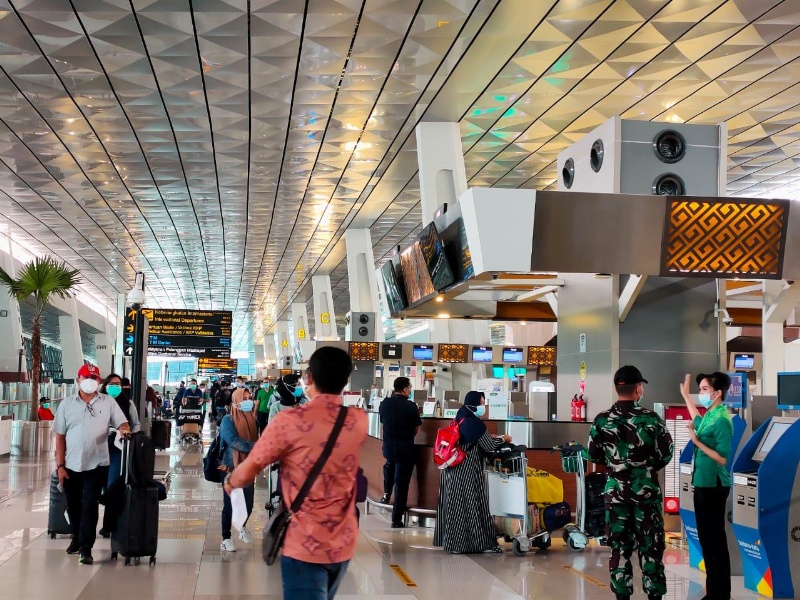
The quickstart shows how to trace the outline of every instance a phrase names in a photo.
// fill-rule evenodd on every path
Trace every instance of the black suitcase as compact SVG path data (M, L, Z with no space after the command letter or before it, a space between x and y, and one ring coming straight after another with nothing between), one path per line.
M172 422L165 420L155 420L152 422L151 435L155 448L162 450L165 450L169 448L171 444L171 430Z
M51 475L48 523L48 533L51 539L55 539L57 535L61 534L66 535L72 533L71 527L68 522L65 514L67 509L67 503L66 494L58 490L59 482L57 471Z
M159 493L157 485L153 482L132 485L129 473L127 456L130 452L131 440L125 440L123 444L123 475L126 483L123 509L111 538L111 559L115 561L120 553L125 559L125 565L129 565L132 559L137 566L142 556L149 556L150 565L155 564L157 548L159 508Z

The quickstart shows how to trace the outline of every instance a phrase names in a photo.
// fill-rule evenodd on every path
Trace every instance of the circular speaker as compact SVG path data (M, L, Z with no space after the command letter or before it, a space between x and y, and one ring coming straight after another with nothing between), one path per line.
M664 130L657 135L653 142L654 151L657 157L664 163L671 164L678 162L685 156L686 150L686 143L684 138L681 134L674 130Z
M361 327L358 329L358 333L360 337L365 337L369 334L369 329L366 327Z
M686 195L686 191L684 181L677 175L673 173L666 173L659 176L654 182L652 188L652 195L678 196Z
M574 174L575 170L573 158L569 158L565 163L562 169L562 179L565 186L568 190L572 187L574 180Z
M593 171L597 173L601 170L603 164L604 154L604 145L602 140L598 139L593 144L590 151L590 165Z
M360 323L365 325L365 324L369 323L369 316L365 314L361 314L359 317L359 321Z

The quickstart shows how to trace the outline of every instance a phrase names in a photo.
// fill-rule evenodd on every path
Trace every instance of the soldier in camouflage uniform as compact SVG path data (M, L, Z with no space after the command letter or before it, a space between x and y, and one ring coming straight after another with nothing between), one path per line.
M637 545L643 577L643 587L650 600L660 600L666 592L666 580L663 562L665 539L662 505L662 494L657 473L669 463L673 455L673 442L662 419L654 412L638 405L644 394L644 386L647 382L635 366L624 366L614 375L614 382L619 400L612 408L597 415L591 428L589 443L583 455L590 461L607 467L608 479L605 489L606 518L608 529L608 539L612 552L609 564L612 589L618 600L628 600L633 593L633 572L630 559Z

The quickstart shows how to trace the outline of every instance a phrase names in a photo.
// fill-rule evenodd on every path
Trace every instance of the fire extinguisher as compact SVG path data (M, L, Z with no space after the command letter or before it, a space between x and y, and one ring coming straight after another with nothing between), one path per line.
M576 404L576 421L582 422L586 422L587 407L587 403L582 393L578 398Z
M578 407L578 396L576 393L571 401L571 421L578 421L579 412Z

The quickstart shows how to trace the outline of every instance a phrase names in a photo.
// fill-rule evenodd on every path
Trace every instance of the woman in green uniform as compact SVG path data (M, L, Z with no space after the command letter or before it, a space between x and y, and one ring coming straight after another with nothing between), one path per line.
M731 384L731 378L726 373L717 372L709 374L699 374L696 378L699 389L699 403L708 411L702 417L689 396L691 375L687 374L680 392L693 419L688 426L694 447L693 470L694 501L698 536L704 559L707 575L705 600L731 600L731 570L726 531L727 500L731 487L731 478L727 463L732 451L733 424L728 409L723 403Z

